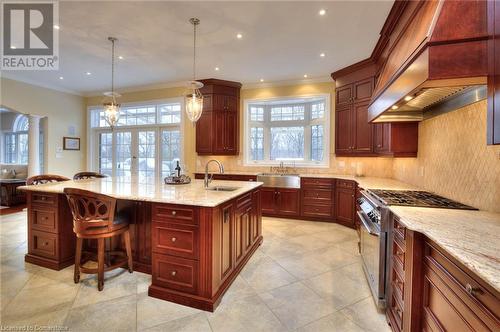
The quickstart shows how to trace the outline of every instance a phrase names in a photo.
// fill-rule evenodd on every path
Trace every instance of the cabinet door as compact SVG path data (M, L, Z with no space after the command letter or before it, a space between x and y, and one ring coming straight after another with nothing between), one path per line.
M352 145L351 141L351 107L349 106L345 108L339 109L335 112L336 120L336 140L335 138L336 153L344 153L342 154L350 153Z
M382 154L390 152L390 145L391 123L378 123L373 125L374 129L374 152Z
M251 233L250 226L251 228L252 209L252 205L248 205L236 211L234 222L235 220L234 230L235 228L235 250L234 254L235 260L235 266L237 266L244 257L246 253L251 245L250 241Z
M351 103L353 95L353 87L350 83L349 85L343 86L336 89L336 105L339 106L344 106L350 103Z
M262 208L261 209L263 214L275 214L277 209L276 203L277 193L275 188L262 188L261 193L261 204Z
M277 189L278 197L278 214L286 216L298 216L300 211L300 190L296 189L288 189L280 188Z
M336 210L336 217L337 221L344 224L354 228L354 220L355 202L354 191L347 189L336 189L336 205L335 203Z
M221 111L215 111L214 114L214 133L213 131L214 138L213 142L214 146L213 152L216 154L223 154L225 151L225 136L226 124L225 126L226 119L225 112Z
M359 153L369 153L373 151L373 125L368 122L368 108L369 102L361 102L363 103L354 104L353 109L353 128L354 126L353 139L354 137L353 146L354 152Z
M221 242L221 280L224 280L226 276L232 272L233 268L233 229L233 210L232 203L222 208L222 219Z
M225 96L225 110L230 112L234 112L236 113L238 109L238 98L234 96Z
M199 119L196 123L196 152L200 154L211 154L212 150L213 142L214 139L213 134L213 116L212 118L213 113L204 111Z
M369 78L364 80L356 82L353 85L353 93L352 91L353 97L353 102L365 101L369 101L371 97L373 90L373 78Z
M225 144L224 149L225 153L232 154L237 154L238 150L239 142L238 127L238 112L226 111L225 118L224 138Z
M256 191L252 194L253 198L252 223L251 229L253 230L251 232L252 236L252 244L256 242L262 232L261 227L261 191Z

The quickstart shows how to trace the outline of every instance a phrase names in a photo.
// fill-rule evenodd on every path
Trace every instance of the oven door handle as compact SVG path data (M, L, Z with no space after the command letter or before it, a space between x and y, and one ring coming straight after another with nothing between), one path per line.
M370 228L369 222L366 221L364 215L359 211L357 211L357 214L360 220L365 228L369 234L377 236L380 236L380 232L378 232L371 227Z

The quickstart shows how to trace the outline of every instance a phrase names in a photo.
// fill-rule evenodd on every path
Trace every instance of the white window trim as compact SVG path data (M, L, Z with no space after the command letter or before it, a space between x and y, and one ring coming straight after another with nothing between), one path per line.
M185 149L184 124L185 119L184 112L184 97L174 97L173 98L146 100L148 101L138 101L120 104L124 107L145 106L174 103L180 103L181 107L180 116L180 122L177 124L169 124L161 123L116 127L115 131L138 130L155 130L157 140L161 141L161 134L162 130L178 126L180 131L181 162L185 163L186 157ZM92 128L91 124L92 118L92 111L103 106L98 104L96 105L88 105L87 110L87 169L97 172L99 170L98 151L98 138L100 133L105 132L111 132L110 127L100 127ZM161 153L160 142L156 147L156 162L155 166L157 171L157 175L161 177L161 162L162 158ZM116 146L113 144L113 157L115 154ZM158 109L156 115L158 121L159 114Z
M292 95L267 98L247 99L243 101L244 106L243 113L243 163L245 167L275 166L280 164L280 161L271 161L267 160L263 161L253 161L249 158L251 157L249 140L250 134L249 130L251 122L249 118L249 105L253 103L264 102L269 102L286 99L315 98L324 98L325 102L324 120L320 122L324 124L324 154L322 162L301 162L297 161L293 164L297 167L320 168L329 168L330 160L330 129L331 125L330 118L330 112L331 96L327 93L322 94ZM282 121L292 127L294 124L303 123L303 121L288 120L290 121ZM307 144L304 148L304 153L308 155L310 148ZM265 156L268 149L267 145L264 145L264 154ZM313 125L319 122L315 120L311 120L310 124ZM291 161L289 162L285 162L285 164L290 164L294 162ZM264 140L266 140L266 132L264 132ZM278 121L273 123L279 123Z

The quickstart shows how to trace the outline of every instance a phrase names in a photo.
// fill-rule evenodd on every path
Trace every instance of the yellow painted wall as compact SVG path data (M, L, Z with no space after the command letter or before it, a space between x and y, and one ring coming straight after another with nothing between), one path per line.
M72 176L77 172L86 169L86 131L85 98L75 95L28 84L21 82L4 78L0 79L0 105L7 108L20 113L38 115L47 117L45 136L46 141L45 168L46 173L53 173L68 176ZM81 138L81 151L62 151L62 159L56 158L56 147L62 147L63 141L63 136L68 136L68 126L74 126L76 130L76 136Z

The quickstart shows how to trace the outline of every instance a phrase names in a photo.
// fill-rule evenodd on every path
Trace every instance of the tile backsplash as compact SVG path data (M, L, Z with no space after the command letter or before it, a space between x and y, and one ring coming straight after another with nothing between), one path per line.
M394 159L393 166L393 178L416 185L425 189L475 207L486 210L500 212L500 146L487 146L486 141L486 124L487 102L484 100L455 111L432 118L420 123L419 128L419 141L418 158L403 159L403 158Z

